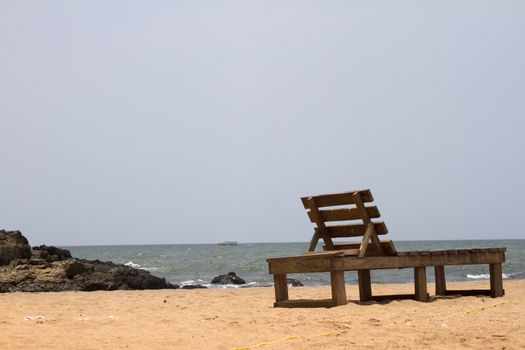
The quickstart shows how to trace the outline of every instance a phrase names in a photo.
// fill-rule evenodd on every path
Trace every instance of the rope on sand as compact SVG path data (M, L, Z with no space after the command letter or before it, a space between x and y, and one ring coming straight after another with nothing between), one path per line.
M467 314L475 312L480 312L490 308L494 308L501 305L513 303L513 300L506 300L499 302L490 304L476 307L468 308L464 308L456 312L446 315L445 318L450 319L456 316L463 314ZM259 347L274 345L286 342L293 340L300 339L300 336L288 336L278 340L258 343L254 345L242 347L235 347L229 350L247 350ZM432 316L431 317L421 318L408 323L410 325L436 320L436 317ZM335 335L338 333L330 332L310 336L313 337L318 337ZM519 300L525 300L525 296L521 298L516 298ZM393 326L398 324L393 323L386 326Z
M229 349L232 350L247 350L259 347L269 346L278 344L302 338L300 337L302 336L289 336L273 341L271 341L258 343L254 345L242 347L236 347ZM316 335L310 336L313 337L321 337L334 335L337 333L330 333L326 332L328 333L321 333ZM302 337L305 338L307 337Z
M456 312L449 313L449 314L444 316L445 319L451 319L460 315L484 311L490 308L494 308L501 305L513 303L513 300L506 300L503 301L485 305L469 308L465 308L461 309ZM430 321L437 320L437 316L431 316L429 317L421 318L405 323L411 325L428 322ZM518 300L525 300L525 296L521 298L515 298ZM394 323L387 325L390 326L398 325L399 324Z

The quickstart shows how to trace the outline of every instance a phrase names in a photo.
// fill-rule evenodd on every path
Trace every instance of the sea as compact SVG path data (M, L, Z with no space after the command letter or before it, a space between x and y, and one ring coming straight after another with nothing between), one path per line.
M295 243L240 243L234 246L226 246L215 244L138 245L86 246L78 246L62 247L70 250L74 257L113 262L148 271L154 275L165 278L170 282L181 286L200 285L211 288L238 288L272 286L272 277L268 272L267 258L298 255L307 249L307 243L303 242ZM430 250L487 247L507 247L506 260L503 266L503 279L525 279L525 240L442 240L440 241L395 241L397 251ZM460 266L446 266L447 281L464 281L489 279L489 265L464 265ZM404 283L413 281L413 271L409 269L372 270L371 275L372 283ZM313 273L311 274L293 274L288 276L300 281L305 285L330 285L329 273ZM246 285L215 285L210 283L214 276L233 272L246 281ZM354 271L345 272L346 283L357 283L357 275ZM427 281L434 281L433 269L427 268Z

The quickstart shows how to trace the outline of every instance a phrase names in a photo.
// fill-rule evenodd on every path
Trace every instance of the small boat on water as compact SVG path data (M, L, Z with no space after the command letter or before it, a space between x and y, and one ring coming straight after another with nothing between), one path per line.
M222 241L218 243L218 245L223 246L234 246L238 245L238 243L234 241Z

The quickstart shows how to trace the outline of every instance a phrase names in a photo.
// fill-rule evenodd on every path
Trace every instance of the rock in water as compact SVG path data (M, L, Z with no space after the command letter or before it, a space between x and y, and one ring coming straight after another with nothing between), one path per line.
M0 230L0 260L5 263L0 265L0 292L9 292L22 291L31 292L54 291L82 291L132 289L159 289L178 288L178 285L172 285L163 278L153 276L147 271L135 269L131 267L110 262L93 261L73 258L68 250L58 248L51 246L34 247L32 251L26 239L18 230L9 232Z
M20 231L10 231L0 230L0 266L9 264L13 261L20 259L29 259L31 256L31 249L29 244L26 238L22 235Z
M287 278L287 284L292 286L293 287L305 286L298 280L293 278Z
M180 288L184 289L206 289L207 287L203 285L197 284L193 285L185 285Z
M246 284L245 280L239 277L233 272L229 272L225 275L220 275L212 279L211 283L214 284Z

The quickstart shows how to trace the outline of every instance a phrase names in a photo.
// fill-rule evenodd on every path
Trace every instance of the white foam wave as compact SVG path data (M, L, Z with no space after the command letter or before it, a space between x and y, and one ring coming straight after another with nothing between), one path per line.
M198 279L196 280L190 280L184 281L179 284L182 286L201 285L205 285L206 283L202 279Z
M251 282L244 284L212 284L208 282L203 281L201 278L197 280L189 280L178 283L181 287L187 286L200 285L209 288L225 289L228 288L240 288L261 287L271 286L274 284L269 283Z
M141 267L141 269L148 271L152 271L160 269L157 267Z
M123 265L128 266L135 268L139 268L142 266L131 261L130 261L128 262Z
M477 274L479 275L471 274L467 274L466 277L470 279L490 279L490 275L488 274ZM502 278L504 279L508 279L510 276L504 273L502 273Z

